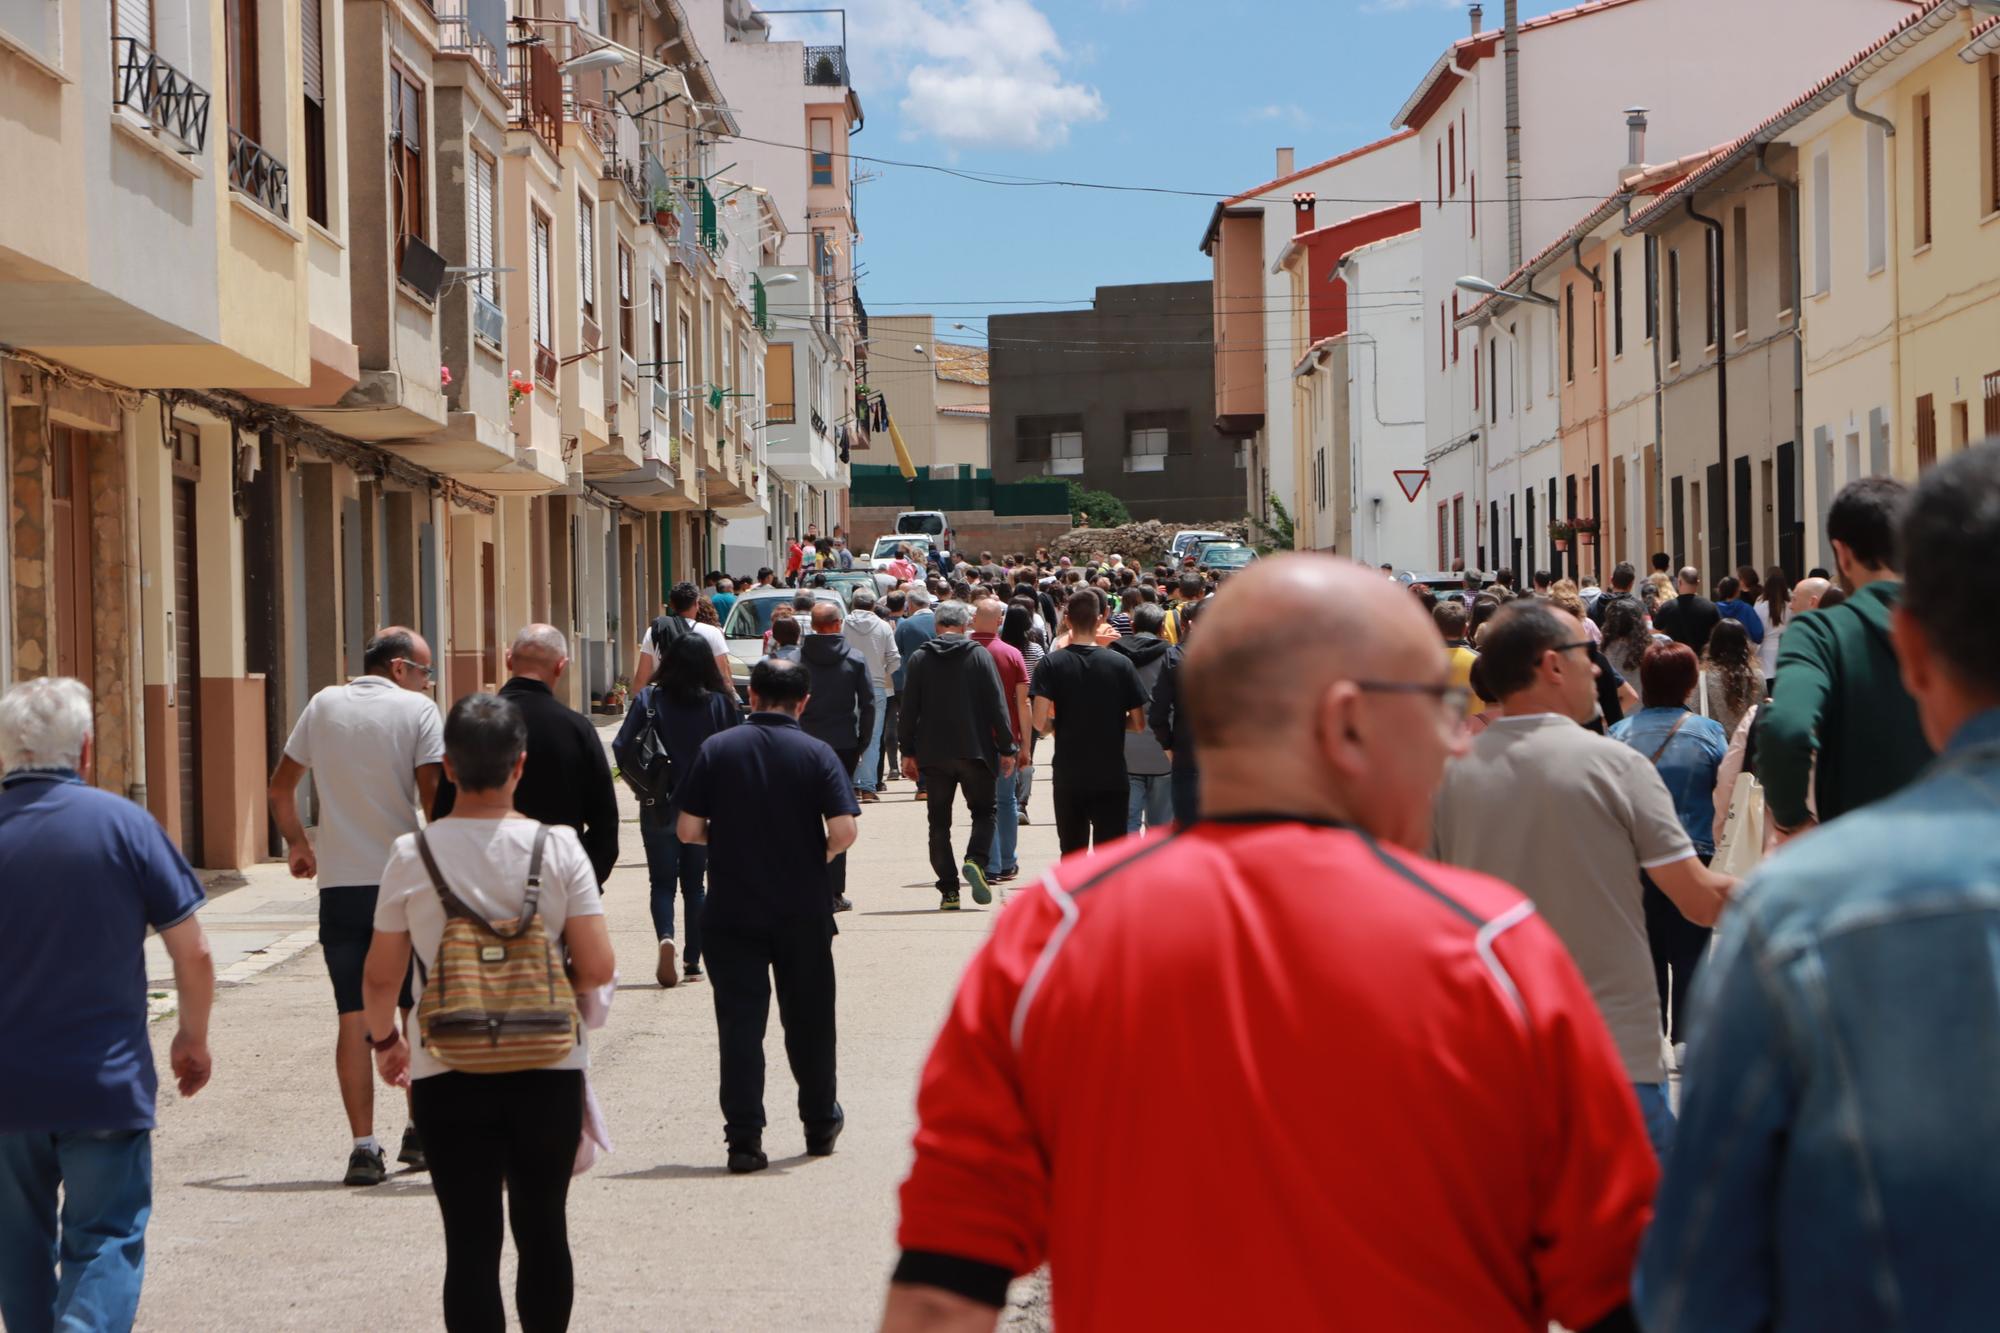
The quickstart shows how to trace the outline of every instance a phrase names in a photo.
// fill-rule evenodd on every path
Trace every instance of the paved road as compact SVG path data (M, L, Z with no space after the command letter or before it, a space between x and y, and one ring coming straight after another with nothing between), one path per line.
M617 1150L573 1187L569 1215L579 1278L574 1329L856 1329L874 1327L894 1250L895 1188L906 1168L918 1070L963 964L985 937L990 913L939 914L924 851L924 817L903 781L865 813L849 876L856 910L839 918L840 1087L848 1125L834 1158L806 1159L773 1011L767 1092L769 1172L741 1179L726 1175L716 1092L716 1041L710 992L702 984L663 992L655 986L644 864L635 823L629 823L605 903L624 978L607 1029L593 1035L594 1079ZM219 998L213 1025L214 1084L189 1103L164 1089L155 1150L156 1197L141 1329L221 1328L369 1330L437 1328L444 1248L433 1196L424 1175L399 1175L373 1190L339 1186L349 1144L330 1065L334 1013L320 952L311 945L256 973L254 955ZM1027 883L1056 857L1043 769L1020 851ZM262 874L275 940L292 931L302 895ZM407 1121L399 1098L378 1086L378 1135L392 1145ZM248 888L208 909L249 921L259 914ZM164 1071L171 1023L156 1024L156 1055Z

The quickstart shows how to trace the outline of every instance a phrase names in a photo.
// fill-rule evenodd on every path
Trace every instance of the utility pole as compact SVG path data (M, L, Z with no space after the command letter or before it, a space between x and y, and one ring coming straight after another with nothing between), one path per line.
M1508 216L1509 272L1518 269L1523 261L1521 124L1519 86L1519 39L1518 0L1505 0L1503 45L1505 73L1507 184Z

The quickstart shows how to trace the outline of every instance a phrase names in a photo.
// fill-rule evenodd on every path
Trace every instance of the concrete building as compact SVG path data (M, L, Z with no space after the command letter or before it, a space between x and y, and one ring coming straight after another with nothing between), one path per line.
M1118 496L1135 518L1209 522L1241 515L1243 495L1234 452L1213 422L1215 352L1206 318L1214 296L1207 281L1099 287L1091 310L1002 315L989 318L994 482L1005 483L1033 476L1063 476Z
M1274 495L1295 514L1298 510L1297 446L1292 421L1292 279L1276 265L1297 230L1291 201L1295 193L1313 193L1320 201L1314 225L1330 225L1418 195L1420 173L1414 135L1403 132L1297 170L1293 148L1277 149L1276 178L1215 205L1199 248L1211 259L1216 401L1211 414L1217 428L1241 453L1247 511L1261 520L1269 510L1268 497Z
M1801 86L1909 13L1908 0L1783 0L1747 7L1732 0L1595 0L1519 24L1512 57L1504 30L1479 29L1445 49L1391 122L1415 133L1423 180L1423 298L1429 361L1425 410L1427 463L1440 490L1466 494L1477 519L1467 539L1474 565L1496 564L1488 554L1548 549L1535 529L1548 518L1548 485L1557 484L1557 509L1566 503L1559 448L1532 447L1508 460L1492 455L1471 382L1487 372L1484 346L1468 340L1459 319L1475 301L1455 286L1461 275L1499 281L1568 230L1576 219L1576 199L1598 199L1615 186L1615 168L1627 161L1626 108L1651 107L1652 157L1669 161L1728 140L1767 111L1775 90ZM1519 525L1494 533L1493 518L1509 508L1513 500ZM1516 86L1516 135L1509 132L1509 82ZM1541 499L1538 521L1525 517L1530 500ZM1520 146L1510 164L1509 137Z
M990 418L989 349L939 338L936 316L920 315L876 316L871 321L870 387L882 394L915 466L931 468L931 476L968 475L992 465L988 433Z

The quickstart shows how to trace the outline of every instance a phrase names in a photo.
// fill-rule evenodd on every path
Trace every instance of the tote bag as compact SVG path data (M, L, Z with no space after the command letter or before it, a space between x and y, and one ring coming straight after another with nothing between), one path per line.
M1711 867L1715 871L1740 878L1749 874L1762 859L1766 832L1766 807L1763 788L1753 773L1746 771L1738 775L1732 790L1724 827Z

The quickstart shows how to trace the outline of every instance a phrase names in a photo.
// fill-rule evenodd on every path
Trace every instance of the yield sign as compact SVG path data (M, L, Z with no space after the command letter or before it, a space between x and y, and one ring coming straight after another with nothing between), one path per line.
M1415 470L1395 470L1393 474L1408 501L1414 502L1429 478L1429 472L1426 468Z

